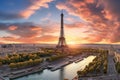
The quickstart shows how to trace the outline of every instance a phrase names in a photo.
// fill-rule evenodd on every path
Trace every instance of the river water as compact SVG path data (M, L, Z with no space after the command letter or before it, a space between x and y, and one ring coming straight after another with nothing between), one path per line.
M92 60L96 57L94 56L90 56L86 58L85 58L81 61L77 63L72 63L66 66L61 69L59 69L55 71L51 71L47 69L44 70L44 71L36 73L26 76L15 79L13 80L63 80L67 78L67 79L71 80L77 75L77 71L79 70L83 70L87 64L88 65L91 61L92 63Z

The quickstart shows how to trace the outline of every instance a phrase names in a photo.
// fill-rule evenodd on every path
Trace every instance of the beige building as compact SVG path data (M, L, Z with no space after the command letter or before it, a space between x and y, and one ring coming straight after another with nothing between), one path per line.
M116 51L115 54L115 60L116 62L120 62L120 51Z

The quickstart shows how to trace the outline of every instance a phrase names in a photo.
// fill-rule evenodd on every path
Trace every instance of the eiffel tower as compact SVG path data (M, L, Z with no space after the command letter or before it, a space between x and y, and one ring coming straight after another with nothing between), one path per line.
M64 15L62 11L61 16L61 26L60 35L58 43L56 47L56 49L62 51L62 52L67 51L65 50L69 48L68 47L66 43L66 41L64 35L64 20L63 19Z

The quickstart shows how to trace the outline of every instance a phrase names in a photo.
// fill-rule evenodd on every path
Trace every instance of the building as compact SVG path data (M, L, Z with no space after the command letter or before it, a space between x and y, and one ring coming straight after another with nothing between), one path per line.
M114 52L115 56L115 60L116 62L120 62L120 50L119 49Z

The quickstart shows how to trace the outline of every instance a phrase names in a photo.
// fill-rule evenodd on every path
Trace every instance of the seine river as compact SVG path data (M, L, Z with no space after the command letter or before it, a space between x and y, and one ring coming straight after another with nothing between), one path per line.
M51 71L47 69L44 70L44 71L37 73L22 77L15 79L13 80L62 80L66 79L66 78L71 80L77 75L77 71L79 70L83 70L87 64L88 65L95 57L96 56L90 56L86 58L85 58L81 61L77 63L72 63L66 66L61 69L55 71Z

